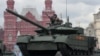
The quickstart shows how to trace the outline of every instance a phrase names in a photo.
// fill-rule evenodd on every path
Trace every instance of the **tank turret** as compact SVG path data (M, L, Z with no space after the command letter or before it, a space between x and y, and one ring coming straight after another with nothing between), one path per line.
M58 24L58 22L59 21L54 21L57 22L57 23L52 23L52 25L50 25L50 26L46 28L36 23L29 20L27 20L29 19L16 13L8 9L7 10L8 12L24 20L25 21L30 23L42 29L36 30L36 31L38 34L34 36L27 35L21 36L20 35L17 41L17 43L21 50L24 56L29 56L27 55L32 56L55 56L56 52L59 51L61 52L62 56L68 56L75 55L73 56L77 55L76 56L84 55L84 56L88 55L92 55L95 47L96 45L96 41L95 37L87 36L86 36L83 34L84 30L83 28L77 27L72 27L72 25L69 21L69 17L66 23L64 24L60 24L62 23Z
M55 30L58 31L56 30L60 31L58 30L68 31L64 34L67 34L67 32L72 30L75 34L77 30L73 29L72 26L73 25L69 22L69 18L68 20L65 24L61 25L62 24L55 24L57 25L53 24L53 25L46 28L42 26L37 23L30 21L32 20L27 20L29 19L21 15L17 14L17 13L7 9L8 12L16 16L17 16L23 20L32 24L33 25L38 26L36 27L42 28L40 30L36 30L36 32L49 33L47 34L51 33L50 34L55 32ZM58 33L60 33L59 31ZM52 20L51 19L51 21L52 21ZM56 31L56 33L57 33L57 32ZM63 33L62 32L62 34L63 34Z

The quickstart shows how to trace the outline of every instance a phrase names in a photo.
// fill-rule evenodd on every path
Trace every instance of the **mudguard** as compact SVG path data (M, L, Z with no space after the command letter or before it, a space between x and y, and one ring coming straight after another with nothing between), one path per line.
M29 44L26 46L28 46L28 50L57 50L57 46L55 42L54 41L53 37L51 36L39 36L41 37L37 36L39 37L34 37L34 39L31 39Z
M32 36L24 35L22 36L18 36L17 41L17 43L29 43L29 41Z
M54 42L59 43L63 43L67 44L68 36L66 35L57 35L53 37L56 37L54 41Z

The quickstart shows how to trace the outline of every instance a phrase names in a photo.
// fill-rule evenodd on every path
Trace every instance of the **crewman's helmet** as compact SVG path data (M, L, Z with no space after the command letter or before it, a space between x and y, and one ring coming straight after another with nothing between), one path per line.
M52 15L55 17L57 17L57 15L55 14Z

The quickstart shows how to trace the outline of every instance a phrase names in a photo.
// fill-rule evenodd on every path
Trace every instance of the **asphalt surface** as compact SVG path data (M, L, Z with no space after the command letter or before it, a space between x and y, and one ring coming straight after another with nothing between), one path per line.
M95 53L92 55L91 56L100 56L100 51L99 53ZM56 52L58 53L54 56L62 56L60 52ZM90 55L78 55L81 56L88 56ZM71 55L74 56L78 56L76 55Z
M91 56L100 56L100 53L96 53Z

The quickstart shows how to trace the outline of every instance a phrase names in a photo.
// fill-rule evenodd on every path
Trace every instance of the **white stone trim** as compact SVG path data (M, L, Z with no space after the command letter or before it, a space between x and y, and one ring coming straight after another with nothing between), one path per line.
M31 12L33 16L34 15L36 18L36 20L41 21L42 21L41 15L40 17L36 9L37 8L24 8L22 11L21 15L25 16L27 12Z

